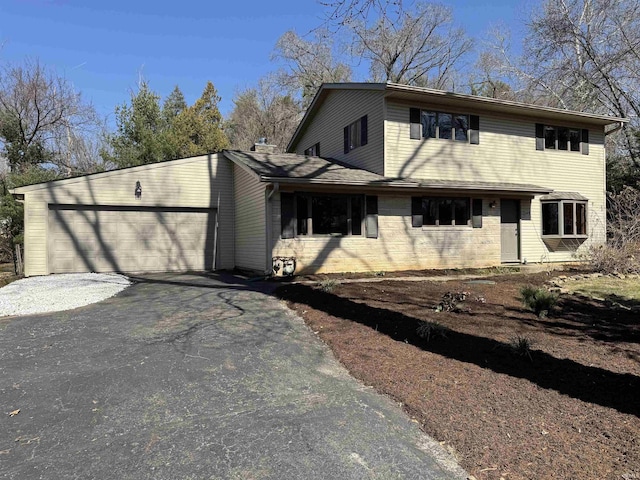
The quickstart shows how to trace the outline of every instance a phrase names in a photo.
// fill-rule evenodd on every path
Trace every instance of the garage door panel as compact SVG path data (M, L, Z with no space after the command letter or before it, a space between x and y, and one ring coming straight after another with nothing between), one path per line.
M192 209L72 206L59 206L51 205L49 214L48 243L49 271L53 273L89 271L144 271L205 270L213 267L212 257L215 217L215 210Z

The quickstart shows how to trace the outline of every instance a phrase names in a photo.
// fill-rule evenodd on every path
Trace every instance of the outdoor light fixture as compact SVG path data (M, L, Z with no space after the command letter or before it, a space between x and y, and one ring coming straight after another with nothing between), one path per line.
M136 181L135 192L135 197L136 199L140 199L142 195L142 190L140 181Z
M489 207L492 209L496 208L497 204L496 201L492 201L491 203L490 201Z

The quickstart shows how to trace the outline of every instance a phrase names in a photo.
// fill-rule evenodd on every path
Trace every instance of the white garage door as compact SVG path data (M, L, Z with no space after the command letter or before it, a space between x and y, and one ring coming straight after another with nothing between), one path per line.
M213 259L216 213L215 209L201 209L141 207L118 207L63 205L50 205L48 225L48 252L49 272L54 273L83 272L108 272L112 271L129 272L208 270L213 268Z

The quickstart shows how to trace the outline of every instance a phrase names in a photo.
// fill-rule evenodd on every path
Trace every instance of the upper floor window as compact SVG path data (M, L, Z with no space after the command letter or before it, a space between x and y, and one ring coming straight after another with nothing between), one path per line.
M304 150L304 155L313 156L320 156L320 146L319 142Z
M542 201L542 236L579 237L587 236L587 201L562 200Z
M410 110L410 139L416 139L425 138L444 139L464 142L474 144L479 144L479 117L474 115L457 114L412 108Z
M582 154L588 155L589 151L589 133L588 129L582 129L559 126L555 126L543 124L536 124L536 150L554 150L578 152L582 152Z
M348 153L352 150L368 143L368 125L367 116L365 115L350 124L344 128L344 153Z

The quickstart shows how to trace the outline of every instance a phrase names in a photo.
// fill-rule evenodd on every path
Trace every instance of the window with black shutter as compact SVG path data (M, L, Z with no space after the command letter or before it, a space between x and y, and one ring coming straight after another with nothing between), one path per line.
M345 154L356 148L367 145L368 141L368 118L367 114L343 128L344 146L344 152Z
M412 227L433 226L468 226L470 223L470 199L465 197L412 197Z
M589 133L588 129L581 129L563 126L556 126L537 123L535 126L536 150L542 151L547 150L569 151L578 153L579 152L585 155L589 155Z
M432 139L440 139L475 144L479 144L479 117L474 115L456 114L445 112L426 110L422 110L418 108L409 108L410 136L411 139L419 139L423 138Z

